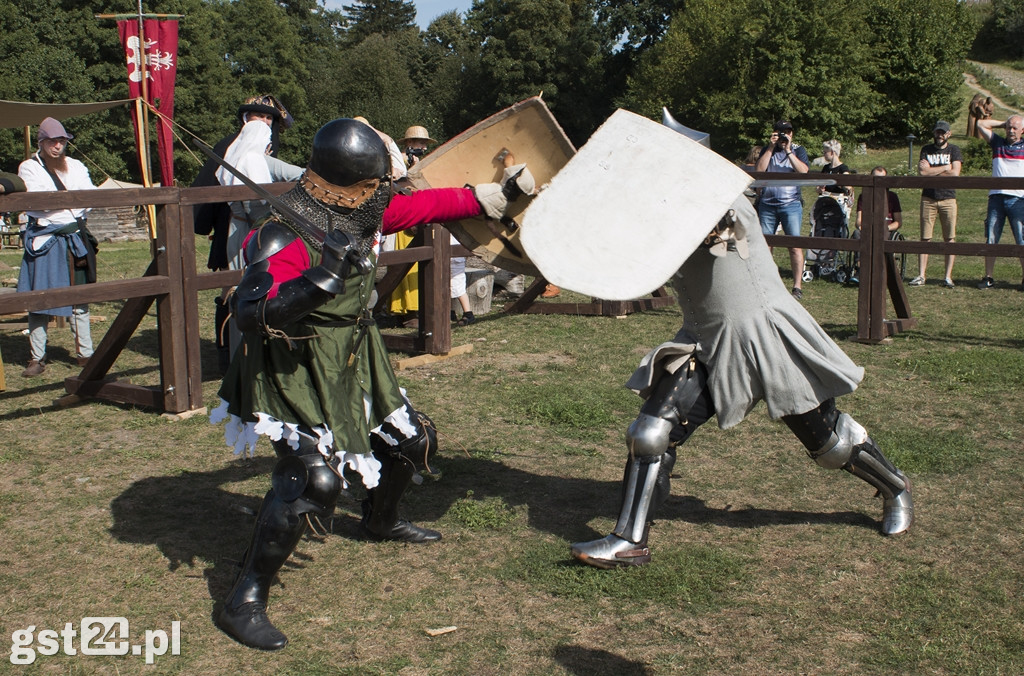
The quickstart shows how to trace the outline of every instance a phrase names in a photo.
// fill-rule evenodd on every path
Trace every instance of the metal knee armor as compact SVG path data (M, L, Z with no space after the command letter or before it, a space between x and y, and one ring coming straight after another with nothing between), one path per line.
M881 529L884 535L894 535L908 530L913 520L913 505L909 479L888 460L864 428L850 416L835 409L834 401L830 399L815 410L795 416L787 416L784 420L803 442L809 455L817 464L828 469L843 469L875 487L883 498L883 521Z

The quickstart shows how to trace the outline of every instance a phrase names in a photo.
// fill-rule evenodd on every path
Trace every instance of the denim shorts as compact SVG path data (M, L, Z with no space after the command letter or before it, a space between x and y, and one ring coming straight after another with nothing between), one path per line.
M800 236L803 210L803 205L799 200L783 205L768 205L762 203L758 205L758 214L763 234L773 236L781 223L783 234L791 236Z

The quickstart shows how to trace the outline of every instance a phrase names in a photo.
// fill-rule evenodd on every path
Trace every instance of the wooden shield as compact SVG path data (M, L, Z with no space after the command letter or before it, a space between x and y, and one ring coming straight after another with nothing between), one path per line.
M478 123L437 148L410 169L409 177L418 188L459 186L498 182L502 179L503 165L499 155L504 148L512 153L517 164L525 162L540 189L575 155L575 149L540 97L534 97L518 103ZM538 276L538 271L526 254L520 242L519 217L536 197L528 196L519 198L509 205L508 216L518 222L510 227L495 221L481 217L445 224L461 244L489 263L516 273Z
M606 300L625 300L640 297L660 287L693 253L750 182L750 176L717 153L663 125L621 109L611 116L537 197L522 218L522 244L541 274L553 284Z

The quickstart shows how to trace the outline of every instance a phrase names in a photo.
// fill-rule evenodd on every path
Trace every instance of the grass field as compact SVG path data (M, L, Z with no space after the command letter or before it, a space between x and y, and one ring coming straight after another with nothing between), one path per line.
M272 591L270 615L293 642L281 653L263 654L241 647L214 627L211 618L230 585L273 464L268 446L252 461L235 460L204 416L174 422L148 411L95 402L57 409L63 378L75 374L68 330L51 332L51 362L42 378L21 379L28 342L18 331L0 330L8 391L0 393L0 610L1 674L675 674L1024 674L1024 565L1021 558L1024 422L1016 409L1024 383L1024 294L1018 291L1020 264L1004 258L996 268L997 289L977 291L981 260L961 259L954 274L956 290L932 285L907 290L919 327L877 346L855 343L856 290L819 280L806 285L804 305L866 373L861 389L839 401L914 480L917 521L908 535L886 540L877 531L882 506L869 487L846 473L824 471L809 460L785 426L769 421L761 404L740 427L721 432L710 422L680 451L671 499L650 532L654 561L642 570L602 571L575 564L568 544L604 535L614 524L624 455L623 433L640 403L622 384L646 350L673 335L681 321L676 308L615 318L487 314L475 325L454 330L454 345L473 344L471 353L398 374L414 403L433 418L441 432L440 479L411 490L403 511L416 522L443 530L445 539L433 546L366 543L356 538L358 494L343 498L328 533L305 538ZM160 655L150 667L141 655L105 656L37 653L31 667L10 662L15 631L78 628L82 617L127 617L133 644L147 631L180 627L180 655ZM144 384L157 384L155 315L150 314L114 367L114 375ZM138 276L147 262L146 244L110 244L101 250L105 278ZM218 384L210 323L212 294L203 294L206 405L214 406ZM979 241L984 196L961 196L961 241ZM112 303L94 305L96 342L120 309ZM907 226L916 231L916 198L904 197ZM4 249L0 263L16 268L20 253ZM437 637L427 632L442 627L458 627Z

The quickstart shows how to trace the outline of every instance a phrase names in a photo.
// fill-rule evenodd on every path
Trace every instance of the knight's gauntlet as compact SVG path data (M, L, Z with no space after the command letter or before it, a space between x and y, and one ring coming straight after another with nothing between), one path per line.
M534 178L525 164L518 164L504 169L502 183L493 183L479 184L473 188L474 193L484 212L489 218L501 221L505 215L509 204L521 195L533 195L536 187Z

